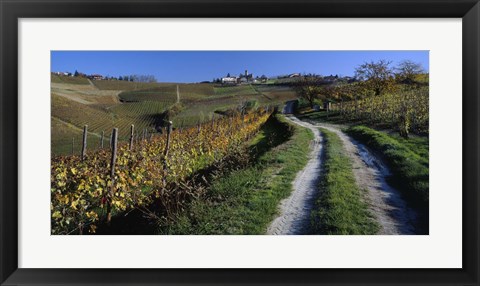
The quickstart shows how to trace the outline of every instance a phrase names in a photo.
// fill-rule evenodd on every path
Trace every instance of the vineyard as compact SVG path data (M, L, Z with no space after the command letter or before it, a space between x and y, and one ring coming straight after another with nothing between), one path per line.
M120 93L119 96L120 100L126 102L150 101L158 101L156 100L162 101L168 98L174 98L176 95L176 85L166 85L164 86L158 87L150 89L141 90L127 91Z
M135 82L115 80L94 80L93 83L99 90L117 90L126 91L131 90L148 89L158 87L163 85L164 84L156 83L147 83ZM169 87L172 84L168 84Z
M114 144L109 148L87 153L85 158L77 156L64 156L53 158L51 165L51 194L52 234L95 233L98 225L109 221L110 216L123 213L133 209L145 209L153 203L160 205L162 210L161 217L170 217L190 198L195 196L195 190L188 190L189 179L197 172L214 165L227 156L255 134L271 115L266 109L261 108L254 112L219 118L198 126L170 131L164 136L146 137L132 145L126 143Z
M258 94L256 90L251 86L253 85L241 85L237 86L221 86L215 87L215 95L218 96L237 96L252 95L256 95Z
M379 96L371 96L332 104L331 110L338 111L340 115L344 120L351 121L360 121L364 124L371 125L380 125L395 129L399 129L401 133L411 131L418 134L428 134L429 126L429 91L427 86L422 88L393 93L386 94Z
M60 120L78 128L88 125L88 131L99 135L103 132L110 134L110 131L115 127L119 128L119 137L122 139L128 138L130 125L134 124L139 131L147 128L151 129L155 127L155 123L158 119L158 116L174 103L174 97L161 101L150 101L136 102L124 104L117 104L107 108L100 105L87 105L59 96L52 94L52 120ZM71 143L72 137L68 138L64 138L61 140L67 140ZM64 152L54 152L56 153L65 154ZM57 137L57 134L51 133Z

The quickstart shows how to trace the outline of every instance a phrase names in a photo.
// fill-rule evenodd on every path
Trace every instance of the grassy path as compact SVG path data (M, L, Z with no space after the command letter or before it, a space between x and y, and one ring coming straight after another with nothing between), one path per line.
M404 234L415 234L414 226L416 219L416 215L414 211L408 207L405 201L401 196L399 191L392 187L387 180L391 173L382 160L373 154L362 144L348 136L339 128L329 124L315 124L338 136L343 146L345 154L350 160L356 184L361 190L365 190L364 196L371 213L375 215L376 221L380 224L379 234L387 235Z
M300 121L292 116L286 119L293 123L309 129L314 135L314 139L310 147L309 161L305 167L297 174L293 183L293 190L289 197L283 200L280 205L281 213L270 225L266 234L306 234L310 233L310 217L313 207L315 198L317 197L318 189L319 175L321 172L321 160L323 151L322 138L320 131L309 124Z
M335 167L326 166L321 186L320 202L317 206L317 212L312 216L316 219L314 228L320 233L343 234L370 234L374 233L386 235L405 234L416 234L417 213L409 207L399 191L391 186L388 180L391 174L384 161L371 152L362 144L348 136L342 130L343 126L327 123L302 122L308 128L322 128L322 132L330 139L326 144L325 151L328 155L325 164L329 165L334 162ZM368 225L368 215L360 209L367 209L378 225L378 231L372 231L376 228ZM324 210L329 209L330 214ZM363 216L364 219L356 220ZM336 207L344 205L340 209ZM347 221L343 219L350 217Z
M323 128L321 130L325 138L325 155L324 170L320 186L321 191L316 203L315 211L312 213L313 227L315 233L322 234L345 235L365 235L377 234L379 229L379 224L372 211L367 204L368 200L365 198L364 191L359 186L353 171L353 164L344 143L336 133Z
M367 127L360 126L352 127L347 130L348 134L363 143L371 149L379 153L388 165L391 171L391 175L389 178L389 184L401 191L402 196L409 205L408 209L411 207L415 209L416 215L414 222L418 233L423 234L428 234L429 222L428 216L429 204L429 171L428 148L428 139L425 146L424 140L417 139L411 140L400 139L372 129ZM417 146L421 148L411 148Z

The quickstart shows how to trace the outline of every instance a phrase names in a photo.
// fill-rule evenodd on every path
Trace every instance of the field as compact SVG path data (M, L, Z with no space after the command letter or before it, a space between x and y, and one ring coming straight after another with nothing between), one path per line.
M78 139L77 131L82 130L84 125L88 125L89 136L101 137L101 132L105 132L106 140L109 140L112 128L119 128L119 140L128 140L131 124L135 125L135 129L141 134L146 128L151 132L156 132L155 128L163 124L164 112L176 103L176 110L169 119L173 121L174 128L193 126L199 123L210 121L215 113L218 118L222 112L239 107L246 102L252 102L255 108L268 105L274 106L296 97L295 92L288 88L271 86L265 87L258 85L224 86L205 83L194 84L172 83L141 83L122 81L95 80L89 81L83 78L58 76L52 75L51 94L52 118L52 126L57 126L58 121L69 124L70 128L76 130L69 132L57 132L56 128L52 128L52 151L53 155L71 154L72 141ZM89 144L93 149L98 148L98 144Z
M299 98L294 88L285 84L247 84L230 86L208 83L189 84L179 83L141 83L117 81L78 81L51 77L51 139L52 147L51 184L52 198L52 234L355 234L428 234L429 187L428 182L428 115L428 87L421 85L415 89L403 89L380 96L357 96L333 102L331 110L314 111L311 107L301 107L294 116L276 114L287 102ZM81 155L82 128L88 126L86 156ZM118 128L118 148L112 147L111 136L113 128ZM135 128L134 137L129 137L132 124ZM416 215L411 219L405 218L410 212ZM402 127L411 134L401 133ZM323 99L318 94L317 103Z

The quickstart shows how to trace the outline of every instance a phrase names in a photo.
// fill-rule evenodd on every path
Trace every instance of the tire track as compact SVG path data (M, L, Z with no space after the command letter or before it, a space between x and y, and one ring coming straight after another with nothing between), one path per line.
M296 124L309 129L313 132L314 136L311 147L310 159L304 169L299 172L293 182L293 190L290 196L282 201L280 205L281 214L271 223L267 230L267 234L284 235L288 235L309 234L310 230L310 215L314 205L314 201L318 192L318 184L321 171L321 158L323 149L321 132L309 123L303 122L292 116L286 116L287 119Z
M381 159L376 156L362 144L351 138L341 131L339 127L332 124L317 123L313 125L309 123L310 125L327 129L338 135L342 142L345 150L351 161L354 175L356 182L360 189L368 191L364 196L365 200L368 205L371 212L375 217L381 228L378 234L383 235L408 235L415 234L415 226L417 218L415 211L408 207L398 191L392 187L387 182L387 177L390 176L390 171Z
M286 118L293 123L309 129L314 133L314 139L309 161L303 170L298 173L293 183L293 190L290 196L280 203L280 214L270 225L267 230L267 234L278 234L282 235L289 234L310 234L310 215L314 205L314 201L319 191L318 186L322 166L321 161L323 149L322 138L319 127L327 129L338 135L342 142L346 153L350 158L355 179L359 188L366 191L363 196L371 212L380 226L379 235L410 235L416 233L415 228L417 217L415 211L408 207L398 191L390 186L387 182L387 177L391 174L384 163L364 146L348 136L337 125L318 123L313 124L299 120L296 116L287 115ZM289 106L284 109L284 113L288 113Z

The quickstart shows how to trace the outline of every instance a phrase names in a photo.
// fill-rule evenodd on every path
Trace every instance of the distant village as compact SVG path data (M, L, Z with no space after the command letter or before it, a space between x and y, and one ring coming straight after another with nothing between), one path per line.
M229 72L226 77L221 77L223 78L214 80L214 82L221 83L225 85L233 85L251 83L263 83L267 82L268 78L264 75L260 76L262 77L257 76L256 79L252 73L248 73L248 70L245 70L244 74L240 73L238 77L234 76L231 76Z
M225 77L219 78L213 80L214 83L220 83L223 85L236 85L254 83L266 83L269 79L274 80L278 83L285 83L292 82L296 81L296 78L307 77L315 77L320 79L322 83L327 84L331 84L341 82L346 82L350 83L357 80L355 77L334 75L324 76L309 73L311 74L292 73L290 74L272 77L268 77L264 75L253 77L255 76L246 69L244 73L240 73L238 77L236 76L231 76L229 72Z

